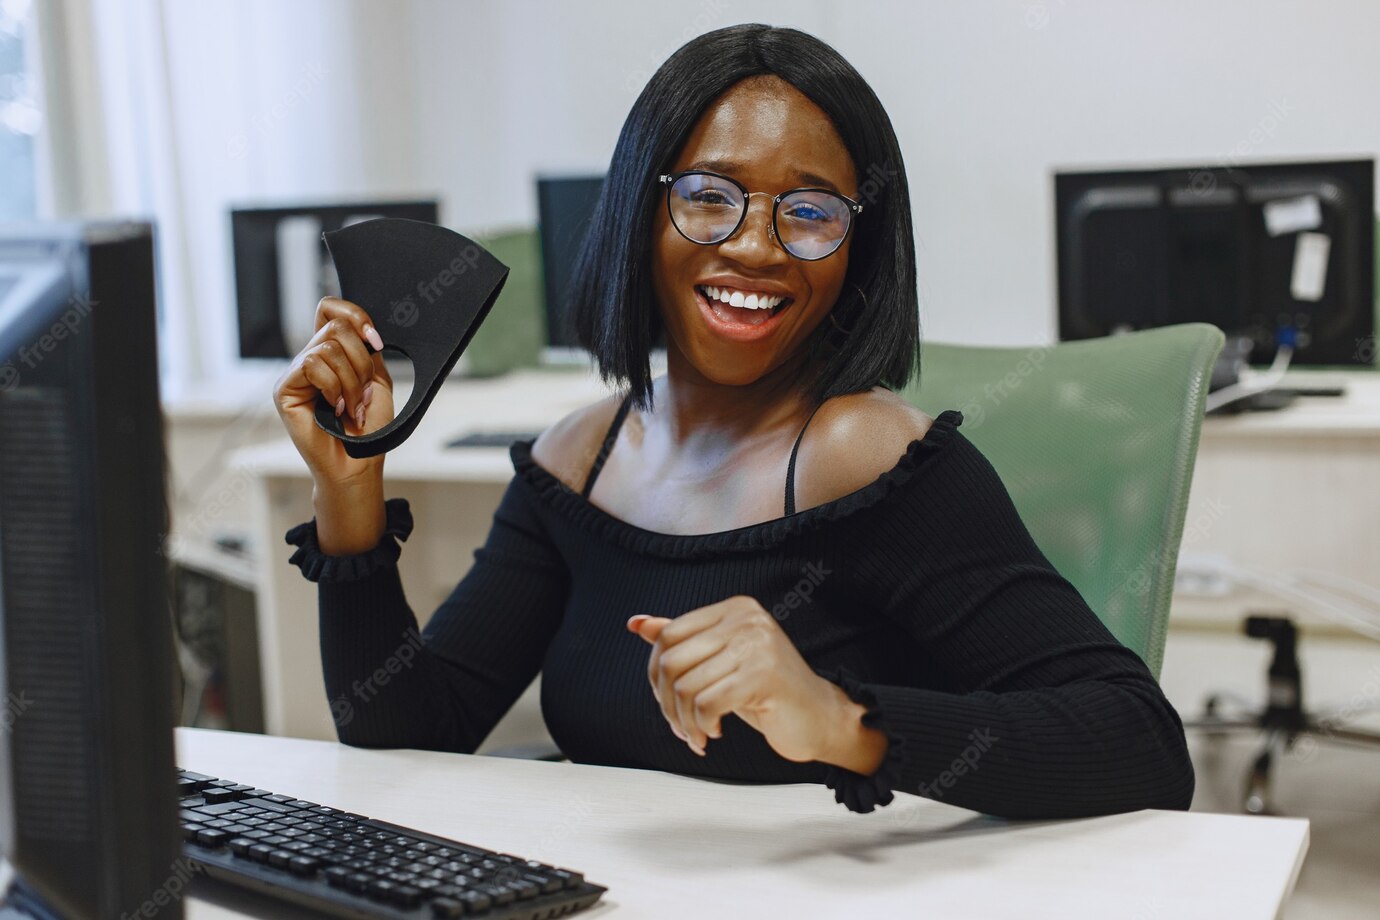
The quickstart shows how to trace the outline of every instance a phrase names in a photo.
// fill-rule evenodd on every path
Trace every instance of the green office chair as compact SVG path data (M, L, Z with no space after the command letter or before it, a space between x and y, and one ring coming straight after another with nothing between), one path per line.
M953 407L964 414L960 431L982 451L1000 475L1032 537L1058 571L1070 581L1119 641L1140 655L1158 680L1161 667L1175 571L1211 370L1226 339L1214 325L1191 323L1102 338L1038 347L984 347L922 343L920 376L899 394L932 415Z
M1158 680L1162 661L1175 570L1211 369L1226 339L1214 325L1191 323L1098 339L1031 348L922 343L920 377L898 393L933 416L952 407L964 413L960 431L981 450L997 471L1037 544L1121 642L1141 656ZM561 761L560 753L543 743L506 747L486 754Z
M467 347L463 356L470 376L487 377L505 373L515 368L537 366L546 339L545 296L542 279L540 242L536 228L523 227L503 232L472 236L474 240L510 269L509 275L495 304Z

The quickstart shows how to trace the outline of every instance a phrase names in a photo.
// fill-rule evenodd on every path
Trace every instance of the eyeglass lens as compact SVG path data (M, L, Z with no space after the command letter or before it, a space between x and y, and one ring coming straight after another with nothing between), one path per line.
M670 212L678 230L690 240L706 244L721 242L733 232L745 211L747 198L736 185L720 177L692 172L672 183L670 194ZM852 213L846 201L827 191L795 191L782 199L777 210L776 233L782 244L793 256L808 260L822 258L837 249L848 232Z

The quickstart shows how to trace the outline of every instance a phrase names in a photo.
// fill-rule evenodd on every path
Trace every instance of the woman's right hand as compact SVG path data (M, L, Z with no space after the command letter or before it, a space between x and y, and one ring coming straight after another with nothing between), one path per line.
M318 303L315 322L316 333L274 385L274 404L293 442L319 486L347 486L365 483L381 484L384 455L357 459L346 454L343 442L316 426L315 409L318 393L335 405L346 433L355 436L380 428L394 419L393 382L380 353L369 353L365 340L379 350L383 345L368 314L354 302L327 296Z

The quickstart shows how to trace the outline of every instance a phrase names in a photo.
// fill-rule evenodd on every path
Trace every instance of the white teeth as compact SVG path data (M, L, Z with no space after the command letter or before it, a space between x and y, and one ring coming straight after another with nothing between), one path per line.
M754 309L773 309L780 305L786 298L782 296L763 293L750 293L712 286L704 286L702 289L708 299L717 300L735 307Z

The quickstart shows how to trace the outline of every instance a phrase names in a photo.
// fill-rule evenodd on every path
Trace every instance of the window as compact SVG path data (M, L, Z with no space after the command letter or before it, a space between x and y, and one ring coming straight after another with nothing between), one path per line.
M26 0L0 0L0 220L31 219L36 216L37 205L34 137L42 124L42 117L32 76L31 46L32 26L31 4Z

